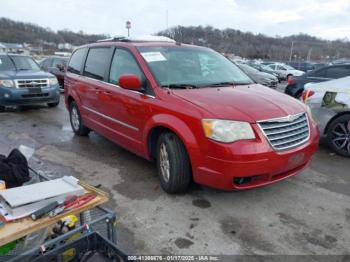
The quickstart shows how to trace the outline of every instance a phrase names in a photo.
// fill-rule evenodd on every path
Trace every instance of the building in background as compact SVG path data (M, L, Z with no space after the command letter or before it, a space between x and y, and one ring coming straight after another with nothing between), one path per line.
M26 53L23 44L14 43L10 43L0 42L0 53L9 53L24 54Z

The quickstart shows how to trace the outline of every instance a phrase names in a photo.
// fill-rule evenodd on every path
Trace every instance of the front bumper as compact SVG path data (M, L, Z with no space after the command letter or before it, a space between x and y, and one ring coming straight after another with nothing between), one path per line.
M226 149L211 148L210 151L215 152L215 154L206 155L201 164L193 169L193 173L195 182L212 187L224 190L237 190L254 188L274 183L295 175L301 172L308 164L311 160L312 156L318 148L319 137L319 133L316 125L312 124L310 127L310 139L304 144L290 150L284 151L274 151L268 143L266 139L262 138L257 141L239 141L226 146ZM217 157L224 156L226 150L226 156L231 155L230 157Z
M58 85L46 88L42 88L41 90L36 90L34 91L29 88L0 88L0 106L14 106L29 105L47 103L54 103L59 101L60 97L60 93Z

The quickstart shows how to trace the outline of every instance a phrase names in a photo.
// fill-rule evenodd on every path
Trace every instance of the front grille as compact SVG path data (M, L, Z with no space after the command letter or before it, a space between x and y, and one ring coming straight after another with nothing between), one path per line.
M47 97L50 95L47 93L41 93L39 94L26 94L22 95L23 98L27 98L42 97Z
M298 146L304 143L308 140L309 136L309 126L308 119L306 113L303 113L282 118L259 121L258 124L261 129L271 145L275 150L283 150Z
M49 79L22 79L20 80L16 80L16 84L17 88L44 88L49 86Z

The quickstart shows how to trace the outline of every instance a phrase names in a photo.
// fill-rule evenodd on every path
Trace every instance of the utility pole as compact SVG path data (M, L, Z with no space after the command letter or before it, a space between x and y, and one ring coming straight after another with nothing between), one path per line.
M290 54L289 61L291 61L292 57L293 49L294 45L294 41L292 41L291 45Z
M130 36L131 22L130 21L126 21L126 26L128 34L128 38Z
M307 59L307 61L310 61L311 57L312 47L311 47L308 52Z
M168 10L166 10L166 29L168 32Z

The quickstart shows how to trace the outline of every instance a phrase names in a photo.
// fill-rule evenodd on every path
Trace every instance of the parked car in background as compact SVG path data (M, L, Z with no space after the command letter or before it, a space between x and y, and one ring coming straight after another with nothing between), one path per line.
M7 106L18 106L40 104L46 103L50 107L54 107L59 104L60 96L59 87L57 79L55 76L49 73L42 71L36 62L30 56L7 54L0 54L0 107L2 110Z
M83 46L76 49L69 60L65 81L65 102L69 111L72 128L76 135L87 135L92 130L97 132L140 156L156 162L161 186L167 193L175 193L187 190L191 181L216 188L228 190L253 188L277 182L297 174L307 166L318 147L319 136L317 127L303 103L262 85L256 84L241 70L233 63L218 53L208 48L182 44L166 38L153 37L147 39L117 38Z
M236 63L239 68L243 70L249 77L257 83L276 89L277 87L278 82L278 78L275 76L274 75L263 72L260 71L246 64L240 63Z
M311 71L315 69L315 67L313 63L304 61L290 61L285 64L289 65L295 69L298 70L305 72Z
M313 117L318 124L320 130L320 134L326 137L328 145L332 149L338 154L348 157L350 157L350 75L349 77L341 78L320 83L310 83L305 85L305 89L302 96L303 100L311 109Z
M343 77L350 76L350 64L344 64L340 65L331 65L324 67L308 72L301 76L297 77L292 77L288 82L288 84L285 90L285 93L292 96L296 98L300 97L304 89L305 84L310 83L315 83L327 81L334 79L342 78Z
M290 66L285 64L279 63L273 63L275 64L270 64L266 66L269 67L269 68L278 72L281 74L284 80L288 80L290 77L295 76L300 76L304 74L304 72L299 70L297 70Z
M271 74L277 77L279 82L283 80L283 75L280 73L274 70L273 70L265 65L256 63L250 63L247 65L249 65L262 72L269 73L267 74Z
M264 61L260 63L263 65L267 65L274 64L277 62L271 61Z
M61 91L64 91L64 84L65 68L69 59L69 57L52 56L45 59L40 62L40 68L45 71L51 73L57 77L58 81Z

